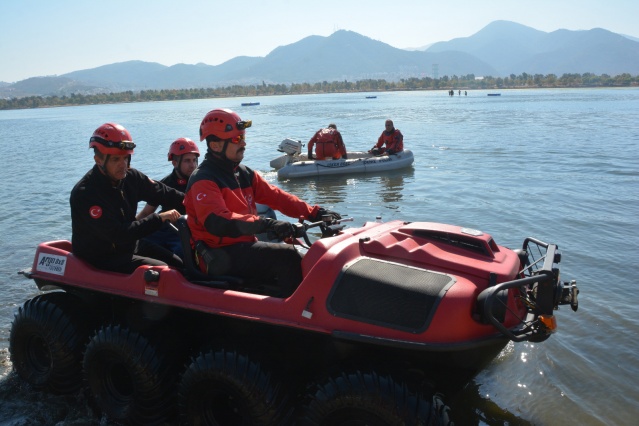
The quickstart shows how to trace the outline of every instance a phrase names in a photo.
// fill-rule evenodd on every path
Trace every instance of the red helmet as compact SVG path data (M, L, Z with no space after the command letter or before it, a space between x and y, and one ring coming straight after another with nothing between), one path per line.
M188 138L181 137L175 140L171 145L168 154L168 161L172 161L174 156L179 156L190 153L195 154L197 158L200 155L199 150L195 142Z
M132 142L132 138L128 130L119 124L111 123L105 123L96 129L90 139L90 148L95 147L103 154L112 155L128 155L133 154L136 145Z
M222 140L231 139L233 143L238 143L243 138L246 128L251 127L253 121L242 121L238 114L228 109L214 109L206 114L200 125L200 141L204 140L209 136L213 135Z

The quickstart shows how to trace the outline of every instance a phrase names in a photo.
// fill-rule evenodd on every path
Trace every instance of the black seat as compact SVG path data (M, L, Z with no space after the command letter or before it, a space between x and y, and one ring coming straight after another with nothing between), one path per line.
M192 283L209 287L225 289L234 289L240 286L244 281L238 277L220 275L218 276L209 275L202 272L195 263L195 258L191 244L191 233L187 223L187 215L183 215L176 221L175 225L178 230L183 250L184 256L183 260L185 269L184 272L185 277Z

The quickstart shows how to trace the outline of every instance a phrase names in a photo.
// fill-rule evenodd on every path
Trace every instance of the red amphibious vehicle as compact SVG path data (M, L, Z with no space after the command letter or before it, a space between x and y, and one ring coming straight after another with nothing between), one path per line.
M38 246L32 268L24 272L43 293L26 302L16 312L10 336L11 359L19 375L36 388L60 393L75 392L84 385L96 408L115 421L145 424L182 421L186 424L237 425L272 424L330 425L447 424L447 409L435 391L455 392L487 365L511 341L544 341L558 328L554 314L560 304L569 304L577 311L577 282L561 282L558 265L561 259L557 246L528 237L516 251L499 245L485 232L437 223L392 221L347 228L342 221L295 224L306 251L303 261L303 281L288 299L271 295L269 282L249 286L238 277L211 277L202 275L192 261L190 234L184 217L177 222L185 250L185 270L163 267L139 267L131 276L98 270L73 255L70 241L45 242ZM306 231L314 227L323 235L311 244Z

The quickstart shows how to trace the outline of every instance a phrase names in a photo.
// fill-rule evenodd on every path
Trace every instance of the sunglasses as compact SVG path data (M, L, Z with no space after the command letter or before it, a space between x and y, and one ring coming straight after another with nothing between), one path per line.
M239 130L244 130L252 126L252 122L253 121L250 120L246 121L240 121L236 123L236 128ZM241 141L245 141L245 136L246 135L242 134L237 136L230 139L231 142L235 144L239 144Z
M117 148L123 150L133 150L136 146L135 142L127 141L123 141L117 142L109 141L99 137L90 137L90 142L96 142L107 147L113 148Z
M230 139L230 142L235 144L239 144L241 141L245 141L245 135L243 134L236 136Z

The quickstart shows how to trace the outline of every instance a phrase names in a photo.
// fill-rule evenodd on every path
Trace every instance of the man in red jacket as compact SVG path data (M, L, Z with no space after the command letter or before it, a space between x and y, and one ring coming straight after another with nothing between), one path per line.
M315 222L327 214L340 219L338 214L306 203L298 198L270 184L256 172L241 164L246 147L245 129L251 126L252 121L243 121L236 112L226 109L215 109L206 114L200 125L200 140L206 140L207 150L204 160L190 177L184 202L188 217L187 221L194 242L202 241L205 246L203 250L197 250L197 259L201 269L211 275L232 275L244 278L251 284L257 285L274 280L280 291L278 296L286 297L292 294L302 280L301 256L293 245L258 241L255 234L271 231L282 240L295 235L291 222L259 217L255 203L264 204L292 218L304 217Z
M393 120L388 119L385 123L385 129L380 136L377 143L369 152L375 155L391 155L403 151L403 135L399 130L394 128Z
M330 159L338 159L342 158L347 159L347 153L341 134L337 129L335 124L332 123L326 128L318 130L310 140L308 144L308 158L313 160L313 146L316 145L315 150L315 159L319 160Z

